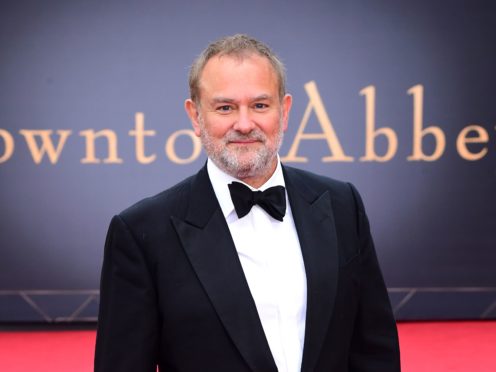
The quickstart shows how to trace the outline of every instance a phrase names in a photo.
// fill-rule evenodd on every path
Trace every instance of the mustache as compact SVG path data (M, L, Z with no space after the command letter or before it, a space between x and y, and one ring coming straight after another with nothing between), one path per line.
M265 134L262 132L258 130L254 130L249 133L246 134L240 133L234 130L231 130L226 134L224 138L226 142L239 141L248 141L253 140L258 141L265 142L266 138Z

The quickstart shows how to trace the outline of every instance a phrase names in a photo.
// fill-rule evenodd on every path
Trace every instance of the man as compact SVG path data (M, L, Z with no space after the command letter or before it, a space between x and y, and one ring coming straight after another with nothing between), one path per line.
M236 35L213 42L197 59L190 70L190 98L185 103L186 110L208 156L207 164L195 175L156 196L143 200L113 218L107 236L101 282L101 298L95 361L95 371L155 371L157 364L161 371L368 371L387 372L400 370L397 332L385 286L380 272L361 199L352 185L281 165L277 154L287 125L292 99L285 91L284 67L267 46L245 35Z

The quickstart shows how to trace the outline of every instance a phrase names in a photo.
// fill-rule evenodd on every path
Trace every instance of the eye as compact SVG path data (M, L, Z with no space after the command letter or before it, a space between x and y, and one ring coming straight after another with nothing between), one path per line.
M263 110L269 107L267 104L263 103L256 103L254 106L255 109L258 110Z
M218 107L217 106L216 111L223 113L228 113L232 111L233 110L232 106L228 105L223 105Z

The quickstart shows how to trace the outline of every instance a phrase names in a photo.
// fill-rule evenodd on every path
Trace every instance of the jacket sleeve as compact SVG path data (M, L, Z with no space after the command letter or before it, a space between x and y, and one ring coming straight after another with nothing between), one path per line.
M361 268L360 277L360 289L358 310L355 321L349 358L349 372L397 372L401 371L400 362L399 345L396 325L385 284L380 269L370 231L369 224L360 195L354 187L350 184L357 208L358 228L358 234L360 242L360 264Z
M106 238L100 288L100 300L95 357L94 372L103 372L116 371L123 372L155 372L157 363L159 325L155 291L152 279L142 249L121 217L115 215L111 222Z

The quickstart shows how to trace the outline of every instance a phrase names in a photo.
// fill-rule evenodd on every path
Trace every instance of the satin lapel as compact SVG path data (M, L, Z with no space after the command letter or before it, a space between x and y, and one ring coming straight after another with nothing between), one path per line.
M338 266L337 239L330 195L328 191L318 192L311 189L307 179L301 179L299 174L290 168L285 167L284 172L288 195L302 251L305 266L307 281L307 307L305 336L302 365L302 372L313 371L321 350L324 339L327 332L335 300L338 276Z
M241 354L253 371L278 371L272 356L252 297L241 266L235 247L225 220L208 177L206 166L196 175L192 183L190 203L186 220L182 220L172 217L172 221L191 264L226 330Z

